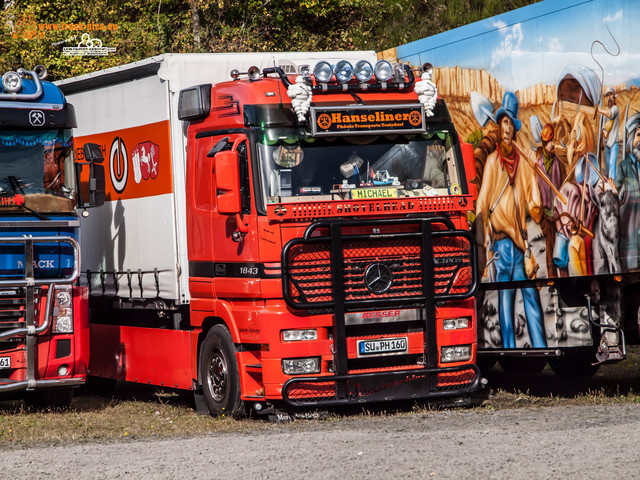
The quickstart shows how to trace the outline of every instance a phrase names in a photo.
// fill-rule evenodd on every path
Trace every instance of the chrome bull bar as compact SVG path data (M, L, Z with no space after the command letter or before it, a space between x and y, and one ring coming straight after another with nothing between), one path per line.
M40 387L73 386L83 383L82 379L35 380L35 354L36 336L48 331L51 321L51 310L56 284L71 285L80 275L79 260L80 248L76 240L69 236L41 236L35 237L26 235L19 237L0 237L0 244L24 244L25 250L25 269L23 278L7 279L0 279L0 287L12 287L25 288L26 292L25 313L25 320L26 326L0 332L0 340L24 336L26 337L26 357L27 361L26 380L22 381L8 381L0 386L0 392L23 390L30 391ZM35 278L33 262L34 255L33 250L34 243L67 243L73 248L73 271L69 275L53 278ZM48 285L44 319L41 325L36 326L35 319L35 287Z

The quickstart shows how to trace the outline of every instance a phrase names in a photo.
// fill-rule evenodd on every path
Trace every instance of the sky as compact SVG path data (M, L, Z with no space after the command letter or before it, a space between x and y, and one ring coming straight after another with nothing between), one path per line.
M506 89L514 91L540 83L556 85L560 74L567 65L576 63L591 67L600 78L603 73L596 61L604 68L604 85L613 85L636 82L640 79L640 43L636 30L640 24L640 0L546 0L538 3L431 37L425 38L397 48L398 58L416 65L429 61L436 67L457 66L476 69L483 68L493 75Z

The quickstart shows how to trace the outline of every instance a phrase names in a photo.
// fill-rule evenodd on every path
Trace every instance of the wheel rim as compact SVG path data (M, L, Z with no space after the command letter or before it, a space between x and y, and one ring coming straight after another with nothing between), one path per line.
M211 361L209 365L209 369L207 381L212 397L216 402L221 403L225 398L228 379L228 367L226 357L220 348L216 347L213 351Z

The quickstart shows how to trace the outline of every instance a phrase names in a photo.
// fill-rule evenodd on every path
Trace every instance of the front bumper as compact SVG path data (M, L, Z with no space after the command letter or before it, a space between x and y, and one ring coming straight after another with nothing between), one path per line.
M293 407L318 407L404 400L421 399L463 395L476 391L480 383L480 369L475 365L463 365L454 367L425 368L397 371L381 371L335 376L296 377L287 381L282 388L282 396L286 404Z
M80 378L56 379L47 380L13 381L0 385L0 393L3 393L19 391L23 391L46 388L53 388L76 387L84 384L86 380L85 376Z

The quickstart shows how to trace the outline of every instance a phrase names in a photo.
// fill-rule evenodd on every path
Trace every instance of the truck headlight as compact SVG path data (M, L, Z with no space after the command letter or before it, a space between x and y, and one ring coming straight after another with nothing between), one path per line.
M283 373L289 375L320 373L320 357L311 357L309 358L283 359L282 362L282 367Z
M284 330L282 333L282 337L283 341L294 341L317 340L317 329L305 329L303 330Z
M450 330L463 329L468 328L469 324L469 318L458 318L454 319L443 319L443 330Z
M465 361L470 359L472 350L471 345L460 345L456 346L446 346L441 348L441 362L444 363L458 362Z
M52 329L53 333L73 333L73 312L72 291L69 287L68 289L58 289L56 292L56 297L53 315L53 324Z

